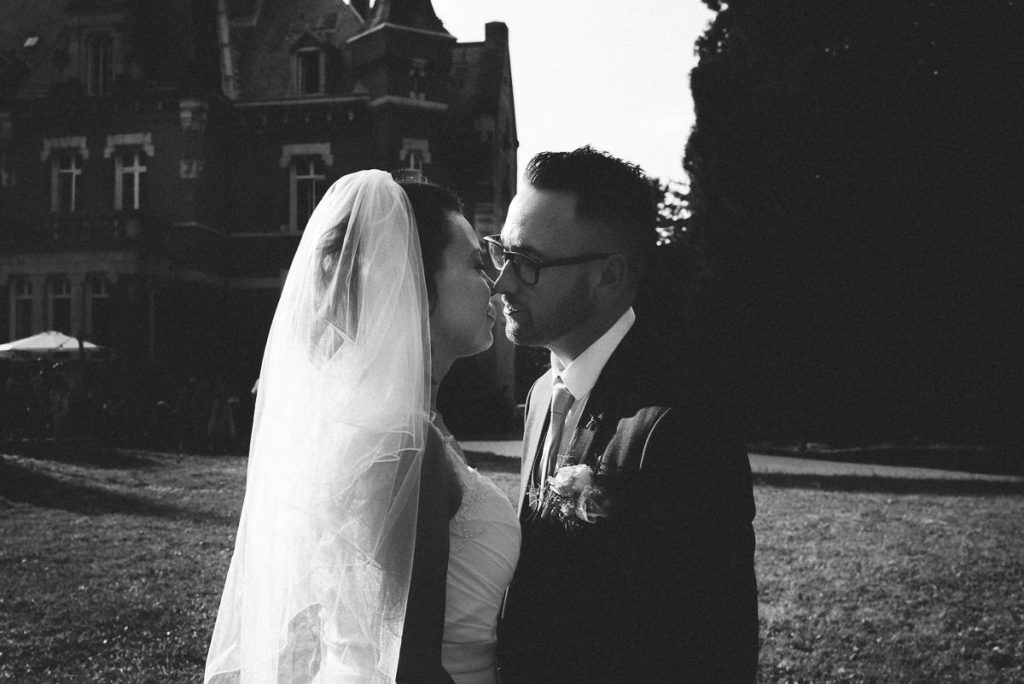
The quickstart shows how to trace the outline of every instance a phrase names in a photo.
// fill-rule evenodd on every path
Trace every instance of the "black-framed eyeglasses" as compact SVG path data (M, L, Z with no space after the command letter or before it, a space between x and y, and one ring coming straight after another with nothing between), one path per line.
M613 253L593 253L570 257L543 261L516 251L506 249L498 237L494 236L487 236L482 239L485 244L492 263L500 273L510 262L515 275L527 285L534 285L538 282L541 270L545 268L578 264L610 257Z

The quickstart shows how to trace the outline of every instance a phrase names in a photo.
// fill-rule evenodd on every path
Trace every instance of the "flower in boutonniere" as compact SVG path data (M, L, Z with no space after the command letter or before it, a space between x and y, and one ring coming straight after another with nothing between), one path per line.
M554 475L548 478L548 483L553 491L560 496L570 497L580 492L585 488L592 485L594 478L594 473L588 465L578 464L580 465L567 465L558 469Z
M607 494L603 488L587 485L582 490L579 495L576 510L576 515L585 522L594 523L599 519L608 517L608 512L609 500Z
M583 464L561 466L545 483L541 506L542 517L554 516L569 529L579 528L583 523L595 524L600 518L608 518L609 500L606 489L601 483L603 476L597 475L590 466Z

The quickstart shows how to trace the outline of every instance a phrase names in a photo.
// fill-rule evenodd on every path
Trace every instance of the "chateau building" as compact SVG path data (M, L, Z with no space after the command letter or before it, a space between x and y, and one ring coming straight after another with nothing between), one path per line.
M238 383L254 381L273 311L305 222L322 193L337 177L361 169L414 169L462 194L467 218L481 235L499 232L516 185L517 137L506 25L489 22L483 42L458 43L426 0L254 0L6 0L0 18L0 343L53 328L107 346L131 362L186 373L217 373ZM489 393L487 400L510 405L515 394L513 350L498 330L495 347L463 372Z

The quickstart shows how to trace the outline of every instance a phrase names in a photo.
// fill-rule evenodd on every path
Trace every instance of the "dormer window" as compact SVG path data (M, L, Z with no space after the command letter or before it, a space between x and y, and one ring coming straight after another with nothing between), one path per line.
M295 84L297 94L322 94L324 90L324 68L325 56L323 50L316 48L302 48L295 52Z
M94 96L102 96L110 93L114 75L113 52L113 35L107 32L97 32L89 35L86 39L86 84L88 94Z

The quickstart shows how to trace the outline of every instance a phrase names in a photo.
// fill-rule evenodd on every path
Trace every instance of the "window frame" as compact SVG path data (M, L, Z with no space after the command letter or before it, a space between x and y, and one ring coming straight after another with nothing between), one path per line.
M144 194L145 182L144 177L149 168L146 164L150 157L142 147L123 147L115 151L115 178L114 207L115 211L137 211L142 209ZM125 178L130 175L132 179L130 191L125 188ZM127 156L133 157L131 166L126 166L124 162ZM125 198L131 198L130 204L125 202Z
M34 291L31 279L26 276L15 276L14 284L11 288L11 307L9 327L12 341L33 335L34 298ZM20 315L19 309L24 309L24 318Z
M296 49L294 55L294 86L296 95L320 95L325 93L325 76L326 58L325 51L318 47L307 46ZM313 64L315 59L316 83L311 86L308 82L308 76L306 68L308 64Z
M88 32L84 38L85 56L85 81L87 94L96 97L111 95L115 72L114 64L115 40L113 32L106 30Z
M74 213L79 210L81 185L79 179L83 172L84 156L78 151L73 148L62 148L56 151L51 160L51 209L53 213ZM64 183L68 183L68 206L64 206ZM63 162L68 162L66 166Z
M111 282L104 274L92 274L87 277L86 284L86 334L90 341L101 343L109 343L110 326L112 325ZM97 334L97 302L104 302L106 306L106 321L102 327L106 329Z
M326 190L326 166L321 156L314 154L292 156L290 168L290 225L295 232L302 232L314 209ZM304 190L308 184L313 196L307 198L308 206L302 207ZM304 164L308 164L307 170L300 167ZM303 213L302 209L309 209Z
M71 335L76 334L71 329L73 315L72 308L73 290L70 278L67 274L53 274L47 280L47 329L61 332ZM57 306L58 302L66 307L66 329L59 328L57 324Z

